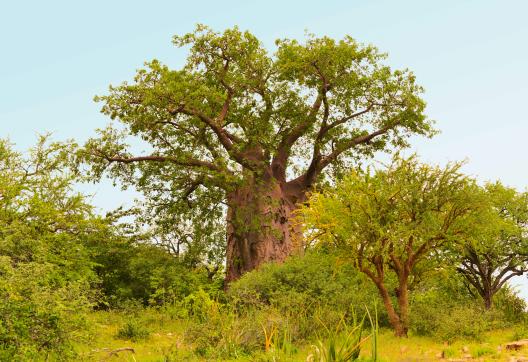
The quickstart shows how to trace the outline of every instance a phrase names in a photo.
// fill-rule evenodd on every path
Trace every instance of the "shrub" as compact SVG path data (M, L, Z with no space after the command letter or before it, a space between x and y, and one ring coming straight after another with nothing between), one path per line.
M135 342L146 339L150 336L150 330L143 325L138 319L133 319L126 322L118 331L116 337L122 339L130 340Z
M523 339L527 339L528 337L528 326L524 323L519 325L515 328L511 337L511 341L517 341Z
M262 350L282 348L282 355L293 342L310 340L314 338L320 338L324 340L337 339L325 326L335 326L344 323L353 323L355 313L364 311L366 305L370 306L378 300L378 293L370 281L365 279L363 275L357 272L349 262L338 254L318 249L302 257L292 257L282 264L265 264L258 270L248 273L231 285L228 294L228 300L236 309L239 321L248 321L243 333L245 346L257 345ZM251 322L262 325L262 331L256 331L251 326ZM280 343L276 340L287 338L287 343ZM321 351L324 346L319 346Z
M74 357L72 343L86 327L85 323L84 314L89 311L91 298L89 285L82 281L71 281L62 279L56 266L50 264L28 263L21 263L14 267L11 259L5 256L0 258L0 298L2 302L0 306L0 360L34 360L45 354L53 355L54 359L65 360Z
M219 309L213 308L207 313L207 317L203 320L199 319L190 322L185 333L185 338L187 342L192 344L194 352L201 357L216 358L236 358L248 354L253 350L258 350L258 345L253 332L258 328L258 324L254 320L247 324L248 320L239 318L225 306Z
M516 290L507 285L504 285L495 296L493 302L494 302L493 309L501 313L501 320L504 322L505 326L510 326L514 324L524 323L527 319L527 304L525 300L519 296Z
M292 257L282 264L276 264L272 263L264 265L258 270L246 274L239 280L231 284L228 293L229 301L237 306L238 313L251 313L251 310L266 309L274 309L290 324L294 339L305 339L315 335L322 330L320 320L326 325L337 325L344 314L347 323L356 311L364 310L365 305L370 306L378 300L378 294L371 282L365 279L363 275L356 271L350 263L336 254L327 253L322 251L314 251L302 257Z
M478 341L482 340L484 331L489 330L489 320L481 308L470 306L459 306L445 311L444 314L438 317L438 325L434 335L443 341L450 343L458 339L466 339Z
M210 295L203 290L199 288L197 291L191 294L184 298L181 304L181 309L186 317L195 319L202 323L207 321L208 319L217 315L223 307L220 303L212 299Z
M130 301L135 300L144 305L159 306L181 302L184 298L200 288L215 293L221 289L221 284L219 280L209 280L206 270L198 268L191 268L163 249L154 245L141 244L137 245L127 240L116 240L105 245L99 245L96 260L98 266L96 270L102 281L101 286L107 302L111 307L124 308Z
M248 310L243 313L237 313L230 303L221 303L213 298L206 292L199 290L186 298L180 305L178 312L180 317L185 317L188 324L185 334L185 339L193 345L194 352L201 357L214 358L237 358L250 355L257 359L259 352L268 351L272 348L275 352L285 355L291 354L296 349L291 343L291 329L287 319L275 309L269 306L262 306L261 308Z
M477 340L481 338L483 332L493 329L510 327L525 320L526 310L526 303L510 288L505 287L495 296L495 304L491 310L485 310L481 299L473 296L459 275L450 271L443 271L431 276L413 291L411 303L411 330L414 334L421 335L434 336L450 342L459 338L465 338Z

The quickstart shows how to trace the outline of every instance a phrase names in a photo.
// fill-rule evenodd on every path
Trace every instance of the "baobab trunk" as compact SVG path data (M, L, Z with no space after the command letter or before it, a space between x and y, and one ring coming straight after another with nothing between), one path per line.
M230 193L227 198L228 209L227 214L227 257L226 283L237 279L245 273L257 268L263 263L273 261L282 262L296 250L300 250L299 243L300 229L292 224L293 213L298 207L296 203L299 199L299 195L293 197L286 183L281 184L267 173L262 177L257 178L252 174L242 186Z

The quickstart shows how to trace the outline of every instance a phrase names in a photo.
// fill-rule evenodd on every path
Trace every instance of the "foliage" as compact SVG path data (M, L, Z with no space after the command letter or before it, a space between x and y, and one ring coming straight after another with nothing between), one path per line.
M211 298L211 296L202 289L198 289L183 299L182 306L185 312L185 317L194 319L200 322L207 322L208 318L218 313L223 306L217 301Z
M440 317L438 321L438 326L435 334L440 339L447 342L452 342L457 339L476 340L482 340L484 332L491 329L489 325L490 321L487 315L483 314L482 308L471 306L457 306L445 311Z
M483 338L484 333L491 330L511 327L523 322L526 317L526 304L512 289L504 288L497 296L497 302L495 308L490 311L485 311L465 284L463 277L453 269L442 270L430 275L428 279L421 282L411 293L411 318L410 329L413 334L429 336L445 341L451 342L462 339L470 339L479 340Z
M222 281L217 279L209 280L207 271L202 267L191 268L182 258L169 253L161 247L144 243L138 243L130 239L118 239L113 241L108 239L105 243L99 244L96 260L98 265L96 270L101 279L101 286L109 306L114 307L126 306L127 302L136 300L145 305L161 305L181 302L186 297L201 288L214 292L221 288Z
M423 336L434 336L439 327L440 319L450 314L450 310L459 306L470 306L476 304L474 298L469 292L465 285L462 277L451 268L446 269L444 268L431 273L427 279L421 281L414 289L411 294L410 303L411 312L410 329L413 334Z
M144 326L139 320L135 319L131 319L126 322L118 331L116 337L122 339L127 339L136 342L143 339L147 339L151 333L149 329Z
M366 283L363 277L347 264L342 262L338 255L322 251L309 253L303 257L292 257L283 264L267 264L258 270L248 273L242 278L231 285L225 302L213 299L206 291L199 290L185 298L174 311L179 318L189 323L186 329L186 339L194 344L194 351L199 355L209 358L231 358L247 355L258 357L258 351L266 352L268 356L287 356L295 353L295 344L318 337L325 338L330 337L327 329L323 325L333 325L353 322L356 309L363 310L364 304L370 304L376 298L375 290Z
M508 285L504 285L496 294L494 300L494 307L493 309L499 312L501 316L501 320L504 324L509 326L521 323L526 320L528 309L527 302L517 293L519 292Z
M361 349L363 330L363 326L365 319L365 315L359 323L355 323L351 326L347 326L342 319L335 329L336 330L329 331L329 336L325 342L319 341L318 346L314 346L314 354L307 359L316 362L345 362L358 360Z
M346 249L351 262L376 285L383 300L391 323L397 334L406 335L408 326L408 300L409 284L425 270L434 266L435 256L441 256L448 245L468 239L478 231L478 212L481 208L481 193L475 182L459 172L461 165L457 163L441 168L419 163L415 155L407 159L396 156L391 164L382 169L353 171L334 188L312 195L309 206L304 208L302 214L307 232L315 243L334 245ZM398 283L396 293L399 310L395 311L387 287L386 276L393 272Z
M32 149L27 157L15 152L7 141L0 140L0 221L0 254L11 258L15 264L28 262L49 263L59 266L58 270L65 277L72 280L83 279L90 281L95 281L90 252L86 247L87 244L101 237L107 226L106 221L94 214L92 206L88 204L82 195L74 193L72 189L76 176L64 170L68 164L68 145L48 144L46 137L41 137L36 147Z
M296 256L292 257L282 264L269 263L264 265L258 270L246 274L239 280L231 284L228 293L231 303L235 304L242 313L261 308L273 308L289 319L294 331L294 338L308 338L321 330L320 320L326 325L334 325L339 322L344 313L349 319L356 312L364 309L365 304L371 306L377 299L376 291L370 283L338 254L328 252L323 250L309 252L303 257Z
M360 306L364 303L370 303L370 295L363 295L359 292L368 288L365 278L361 275L339 254L322 250L308 251L304 256L292 256L285 262L280 264L274 263L265 264L257 271L248 273L239 280L231 284L228 291L229 296L237 303L249 306L272 305L287 308L297 301L303 301L306 305L320 303L334 306L347 305L354 301ZM290 303L285 302L290 299Z
M67 145L48 143L46 137L41 137L36 147L27 155L18 154L7 141L0 140L0 298L2 302L0 308L0 353L3 360L17 360L38 359L45 355L53 355L58 359L67 359L73 354L71 343L83 335L84 324L83 315L91 308L95 294L93 288L97 282L90 250L87 245L102 237L108 223L94 214L92 208L82 196L73 192L72 187L75 177L67 171L68 158Z
M454 259L461 264L458 269L468 283L484 301L486 308L491 308L494 295L513 277L522 275L528 271L528 193L521 193L512 188L506 187L497 182L486 184L484 190L489 202L487 212L490 216L484 216L488 221L468 243L452 245L456 249Z
M425 103L421 98L422 88L416 84L415 76L407 70L392 70L382 62L385 56L372 46L364 46L348 36L340 40L309 35L304 43L288 39L277 40L275 54L270 54L255 36L236 27L217 33L199 24L194 32L174 37L174 45L189 48L187 62L180 70L173 70L156 60L146 63L146 68L138 71L133 82L110 87L109 94L95 98L103 103L102 112L119 122L119 126L100 130L98 138L90 139L79 153L79 162L88 162L88 178L97 180L104 174L121 181L123 187L133 186L145 195L145 215L142 220L157 227L159 235L167 241L166 235L176 235L176 245L184 245L186 235L193 234L191 240L207 250L225 248L226 206L234 208L230 225L240 234L263 236L264 208L237 204L235 191L249 190L251 196L259 192L259 187L281 184L289 193L269 202L295 205L315 183L330 171L331 164L335 174L359 158L370 157L377 151L389 151L392 146L405 147L411 134L433 136L432 121L423 114ZM131 137L142 141L151 154L138 154L128 143ZM227 252L228 264L236 263ZM258 265L264 260L247 263ZM252 216L248 221L241 214Z
M92 296L88 285L83 281L71 281L59 277L60 273L56 265L31 262L19 264L14 268L12 259L3 255L0 259L0 298L2 302L0 306L0 360L36 359L45 353L61 356L65 359L70 358L73 354L71 342L78 337L86 327L83 313L87 312L92 304Z
M237 316L229 305L225 305L213 300L203 291L200 291L196 294L190 295L184 305L187 309L187 315L191 318L191 322L186 331L185 336L186 340L193 344L193 349L196 354L203 357L215 358L236 358L251 353L252 350L258 349L260 333L259 326L254 319L250 320L239 318Z
M379 328L377 318L377 309L375 305L373 315L367 308L362 320L356 320L355 314L350 325L346 323L343 317L332 331L325 326L328 334L325 342L319 340L317 346L312 346L314 352L307 357L307 361L321 362L338 361L355 361L360 359L360 353L364 343L370 338L372 344L370 361L378 361L378 348ZM364 332L364 326L367 316L370 326L370 335Z

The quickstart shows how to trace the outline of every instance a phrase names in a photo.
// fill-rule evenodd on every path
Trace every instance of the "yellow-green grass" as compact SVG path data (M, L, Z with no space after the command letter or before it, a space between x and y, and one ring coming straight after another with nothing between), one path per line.
M151 332L150 336L146 339L137 341L125 340L117 338L118 330L132 316L113 312L98 312L92 313L89 317L89 325L91 325L90 337L85 343L75 346L82 360L89 361L109 360L112 361L158 361L162 360L163 355L168 353L172 349L190 347L183 345L183 335L185 328L185 324L181 321L165 317L160 313L154 313L149 311L147 316L144 320L147 327ZM133 348L135 353L127 351L120 352L116 355L110 356L110 352L125 347Z
M91 337L83 343L76 346L81 361L165 361L164 356L173 351L171 362L181 359L183 361L213 361L206 359L192 356L192 343L185 342L184 335L187 326L185 321L171 318L157 311L145 311L140 317L142 322L151 332L150 336L144 340L134 341L117 338L117 332L122 325L133 316L114 312L95 312L88 317L91 328ZM511 341L514 334L512 329L492 331L484 335L483 342L469 341L457 341L449 345L429 337L410 336L409 338L396 338L390 330L381 330L379 338L379 353L380 361L441 361L440 357L443 353L444 361L455 360L471 356L473 360L486 361L511 361L513 356L528 356L528 349L516 352L506 351L502 346L506 343ZM306 361L307 356L313 352L313 347L309 342L304 345L297 346L298 352L293 356L287 356L261 351L250 357L241 357L230 361ZM371 342L368 340L364 342L361 355L366 359L370 356ZM126 347L133 348L135 353L123 351L113 355L110 352ZM180 354L175 357L176 350Z

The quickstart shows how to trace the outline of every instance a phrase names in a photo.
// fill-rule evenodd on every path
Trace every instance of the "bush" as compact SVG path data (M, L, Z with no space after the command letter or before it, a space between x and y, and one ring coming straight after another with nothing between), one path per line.
M179 317L185 318L188 323L185 334L185 339L193 345L194 352L201 357L224 359L237 358L250 355L254 358L258 358L259 352L268 351L272 346L283 355L291 354L296 349L291 343L291 329L287 319L276 310L268 306L247 310L243 313L237 313L233 305L212 299L210 295L201 289L186 298L175 310Z
M364 303L372 303L376 290L370 286L370 281L366 280L363 275L354 269L347 261L336 254L321 252L311 252L302 257L291 257L283 264L269 263L264 265L258 270L247 273L240 279L230 285L229 296L240 305L252 306L267 305L274 305L279 307L290 308L292 304L314 304L340 306L354 304L364 309Z
M294 339L306 339L319 333L323 333L322 323L326 325L336 325L344 315L348 323L356 311L363 311L366 306L370 306L379 299L377 291L370 281L357 271L347 261L336 254L332 254L321 251L309 253L302 257L292 257L282 264L265 264L258 270L246 274L239 280L231 284L228 294L229 299L241 314L249 313L253 310L275 310L289 325Z
M506 326L510 326L514 324L524 323L527 319L527 304L525 300L518 295L517 291L505 284L501 289L494 297L493 302L493 309L499 311L501 314L501 318L505 325Z
M127 240L117 240L103 245L99 245L96 260L98 266L96 270L102 282L101 287L109 306L116 308L123 308L132 300L138 301L145 306L149 305L156 306L178 303L198 289L203 289L214 293L221 289L221 281L209 279L206 270L198 268L191 268L183 263L177 258L161 248L154 245L142 244L135 244Z
M130 340L135 342L146 339L150 336L150 330L141 324L140 320L133 319L126 322L118 331L116 337L121 339Z
M481 341L483 337L483 333L490 329L490 320L481 308L470 306L466 307L460 306L444 311L446 312L437 318L438 325L434 333L436 337L446 342L451 343L458 339L463 339Z
M0 258L0 298L2 302L0 306L0 360L34 360L45 354L54 355L54 359L65 360L74 357L72 342L78 338L86 326L84 316L91 306L91 298L89 285L82 281L71 281L62 279L56 266L48 264L30 263L21 263L14 267L11 259L5 256Z
M481 339L483 333L490 330L509 327L525 320L526 310L526 304L516 293L509 288L505 287L496 295L494 307L490 310L485 310L481 299L472 295L459 275L450 271L445 271L432 276L412 293L411 306L411 330L414 334L432 336L450 342L461 338L477 340Z
M10 361L47 359L52 360L68 359L74 355L72 343L86 336L84 314L89 311L95 298L95 288L98 282L89 245L98 243L114 231L108 220L96 215L84 196L74 192L74 183L79 179L69 170L72 145L49 143L45 137L40 137L38 144L26 154L16 153L10 143L0 139L0 340L0 360Z
M188 319L189 324L185 333L185 339L193 345L193 349L196 354L202 357L215 358L237 358L248 353L252 350L258 348L255 337L254 331L258 325L255 320L249 320L238 317L228 305L222 304L211 299L208 294L202 291L198 292L189 296L181 306L186 314Z

